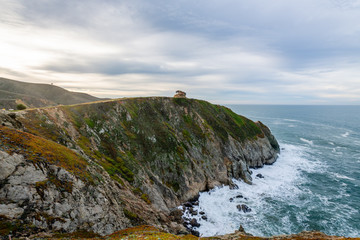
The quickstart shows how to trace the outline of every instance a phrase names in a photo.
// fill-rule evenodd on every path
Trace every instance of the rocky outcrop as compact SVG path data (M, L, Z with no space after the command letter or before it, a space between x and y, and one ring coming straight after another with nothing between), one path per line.
M174 94L174 98L186 98L186 93L180 90L177 90L175 96Z
M222 184L232 184L232 178L241 179L251 184L252 179L250 168L274 163L280 148L268 128L261 123L255 123L248 119L233 113L230 109L203 101L183 98L134 98L70 106L64 106L18 112L15 116L1 118L3 122L0 132L0 165L5 166L0 169L0 222L19 221L23 224L29 224L37 231L46 230L70 232L84 230L102 234L108 234L117 230L141 224L150 224L172 232L186 232L185 228L174 220L170 213L173 208L194 197L200 192Z

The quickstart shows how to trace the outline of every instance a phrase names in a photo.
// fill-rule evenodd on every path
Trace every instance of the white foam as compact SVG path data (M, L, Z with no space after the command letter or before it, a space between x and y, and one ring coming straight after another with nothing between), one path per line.
M347 132L345 133L340 135L345 138L349 136L349 132Z
M295 122L301 122L301 121L293 119L283 119L284 121Z
M302 172L311 172L319 166L316 163L308 161L305 157L305 147L296 146L287 144L281 144L284 149L275 164L259 169L253 170L253 185L249 185L243 182L236 180L233 182L240 188L231 190L228 186L217 188L205 193L201 193L199 199L199 206L194 208L199 211L204 211L208 219L207 221L201 219L200 215L191 217L196 218L201 225L197 230L204 236L213 236L221 234L225 234L233 232L239 228L240 224L244 226L245 230L250 233L258 235L264 235L263 230L256 226L267 226L269 231L273 231L274 226L270 226L263 217L277 211L271 201L293 202L299 195L303 193L297 186L297 184L307 181L303 176ZM239 212L236 206L240 204L245 204L253 210L249 213ZM281 228L290 228L290 221L282 218L283 223ZM263 174L264 178L259 178L255 177L258 173ZM236 198L237 195L241 195L245 198ZM230 197L234 199L233 202L229 202Z
M313 144L314 146L313 141L302 138L300 138L300 140L312 146Z
M355 181L355 179L338 173L333 173L332 175L339 179L345 179Z

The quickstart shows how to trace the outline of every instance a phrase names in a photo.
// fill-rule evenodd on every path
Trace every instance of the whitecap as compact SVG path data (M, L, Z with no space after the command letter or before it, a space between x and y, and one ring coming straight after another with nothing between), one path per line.
M347 132L345 133L340 135L345 138L349 136L349 132Z
M345 179L355 181L355 179L338 173L333 173L333 177L334 176L339 179Z
M313 142L313 141L302 138L300 138L300 140L310 145L314 145Z
M207 220L203 220L199 214L191 217L190 213L185 213L185 216L197 219L201 227L194 229L204 236L211 236L230 233L238 229L241 223L247 232L256 235L264 235L264 230L257 227L259 225L268 226L266 216L277 211L276 206L270 203L273 201L290 202L296 202L299 196L305 193L297 185L307 181L302 172L310 172L319 170L319 165L315 162L309 161L306 157L306 147L296 146L288 144L280 144L284 149L276 162L272 165L253 170L253 184L249 185L239 180L233 180L239 189L231 189L227 186L216 188L208 192L201 193L199 199L199 206L195 206L194 210L206 212ZM253 210L249 213L245 213L238 210L236 206L240 204L245 204ZM281 228L291 228L291 223L287 221L281 224ZM277 234L269 225L266 230ZM261 178L254 177L259 173L265 177ZM236 197L241 195L243 197Z
M285 121L294 122L301 122L301 121L293 119L288 119L284 118L283 120Z

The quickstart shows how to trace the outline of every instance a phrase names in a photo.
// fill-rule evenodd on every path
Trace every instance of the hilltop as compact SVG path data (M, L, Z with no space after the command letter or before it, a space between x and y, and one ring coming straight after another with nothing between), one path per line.
M17 104L23 104L29 108L43 107L50 106L76 104L101 100L99 98L92 96L88 94L76 92L72 92L64 89L60 87L49 84L43 84L22 82L8 79L4 78L0 78L0 109L4 108L7 109L16 109Z

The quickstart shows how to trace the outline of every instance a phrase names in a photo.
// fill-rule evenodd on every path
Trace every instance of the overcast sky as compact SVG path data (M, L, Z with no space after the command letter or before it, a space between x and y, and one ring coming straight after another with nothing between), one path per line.
M101 97L160 96L172 96L177 89L187 91L188 97L204 99L216 103L273 104L360 104L360 0L152 0L0 0L0 76L23 81L55 84L69 90L85 92Z

